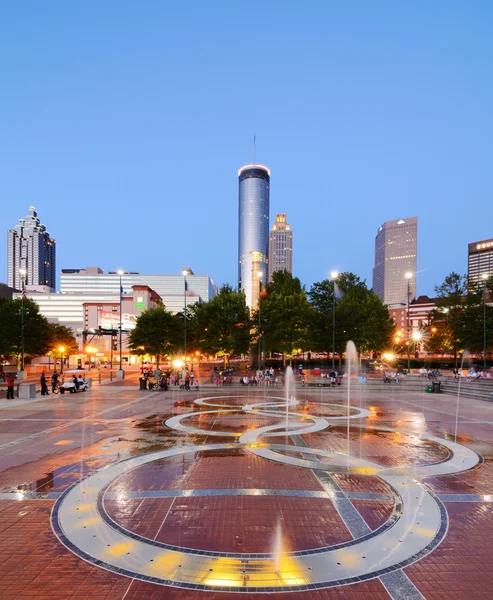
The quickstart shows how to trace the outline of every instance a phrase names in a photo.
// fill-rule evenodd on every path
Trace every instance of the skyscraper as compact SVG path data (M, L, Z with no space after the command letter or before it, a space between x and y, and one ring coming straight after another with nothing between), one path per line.
M373 271L373 290L385 304L407 304L408 300L407 295L408 283L411 299L416 296L417 239L417 216L412 218L402 219L385 222L379 229L375 241L375 265ZM409 280L405 277L408 271L413 275Z
M264 166L254 164L242 167L239 171L239 209L238 232L238 289L245 293L247 306L254 308L260 284L266 284L268 276L269 210L270 171Z
M22 267L26 271L24 282L26 286L48 286L54 290L56 283L56 241L51 238L44 225L41 224L35 208L31 206L26 217L20 220L14 229L8 230L8 285L18 289L22 288L22 279L19 271Z
M476 242L468 244L468 275L469 283L483 284L482 276L486 275L489 277L493 276L493 239Z
M281 214L277 213L276 220L272 227L269 239L269 282L272 281L272 274L277 271L281 271L285 270L292 274L292 244L293 234L289 225L286 221L286 213Z

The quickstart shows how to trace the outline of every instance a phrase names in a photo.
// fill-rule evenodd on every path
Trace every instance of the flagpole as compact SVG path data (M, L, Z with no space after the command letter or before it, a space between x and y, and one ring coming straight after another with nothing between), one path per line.
M25 346L24 323L24 302L26 293L25 284L25 279L26 269L20 269L19 272L21 276L22 287L21 304L21 371L24 372L25 354Z
M123 291L122 284L122 276L124 272L123 270L118 270L119 277L120 289L119 296L120 304L119 311L120 314L119 325L119 372L116 379L124 379L124 374L122 358L122 295Z
M187 275L194 274L191 268L182 268L182 274L184 278L184 358L186 366L187 354L187 297L187 292L188 288L187 279Z

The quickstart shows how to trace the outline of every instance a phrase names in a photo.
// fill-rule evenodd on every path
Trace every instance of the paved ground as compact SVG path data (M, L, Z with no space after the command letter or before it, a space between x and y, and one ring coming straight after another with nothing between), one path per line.
M493 597L493 466L493 405L487 402L421 393L355 391L350 405L370 411L363 417L352 409L349 432L350 465L347 461L346 390L300 388L295 391L298 404L290 406L289 434L268 437L284 420L283 389L202 388L198 393L139 391L129 381L100 386L89 393L0 402L0 599L202 599L281 598L378 600L391 599L484 599ZM168 427L164 421L180 415L184 430ZM209 402L223 407L193 404L194 400L214 396ZM72 510L70 503L78 495L87 499ZM482 461L472 469L466 462L479 455ZM266 572L263 591L253 582ZM295 434L301 426L316 429L312 433ZM169 564L175 554L188 563ZM456 460L453 474L440 474ZM188 579L195 582L187 587L175 587ZM396 535L408 517L410 523ZM246 404L259 406L241 411Z

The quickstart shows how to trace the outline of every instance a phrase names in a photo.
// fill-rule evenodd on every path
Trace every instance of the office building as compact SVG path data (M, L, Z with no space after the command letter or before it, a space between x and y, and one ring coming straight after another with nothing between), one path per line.
M26 296L37 303L40 313L50 322L71 328L79 346L80 353L84 352L85 346L89 345L97 350L100 361L109 361L113 349L111 345L112 339L118 335L120 320L120 296L118 292L110 294L95 293L91 294L75 293L54 293L46 286L44 290L39 286L36 290L27 290ZM138 317L143 311L160 303L161 299L158 294L147 286L133 285L128 292L123 293L121 298L122 314L122 330L124 334L122 338L124 354L123 358L126 363L131 359L127 347L127 333L134 328ZM16 292L13 298L20 298L22 293ZM100 336L100 327L104 334Z
M31 206L26 217L20 220L14 229L8 230L8 286L17 289L21 289L23 285L30 286L47 286L54 290L56 286L56 272L55 268L56 246L55 240L51 238L44 225L41 224L35 208ZM20 273L20 269L26 269L24 280Z
M373 290L386 305L400 304L404 304L416 297L417 244L417 237L418 217L387 221L379 228L375 241L375 265L373 271ZM408 280L405 273L412 273L412 277ZM408 284L409 288L409 300L408 297Z
M269 275L268 280L272 282L272 273L285 270L292 274L292 248L293 234L289 225L286 221L286 213L281 214L276 214L276 218L275 222L272 226L271 232L269 238L269 247L268 260L269 258L268 271Z
M247 307L255 307L255 299L258 295L257 288L259 284L266 285L268 278L269 219L270 171L264 166L254 164L242 167L238 172L239 184L238 242L238 289L245 293Z
M493 276L493 239L490 239L468 244L468 273L469 283L483 284L482 275Z
M62 269L60 277L60 291L64 294L101 294L105 295L118 294L120 287L120 275L116 272L110 272L106 273L98 267L88 267L84 269ZM136 272L124 272L121 278L124 293L131 293L132 287L136 285L147 286L155 291L161 298L167 309L174 313L183 311L185 303L185 282L182 274L157 275L149 274L143 274ZM217 287L208 275L188 274L187 279L187 296L186 301L187 305L197 302L209 302L217 293Z

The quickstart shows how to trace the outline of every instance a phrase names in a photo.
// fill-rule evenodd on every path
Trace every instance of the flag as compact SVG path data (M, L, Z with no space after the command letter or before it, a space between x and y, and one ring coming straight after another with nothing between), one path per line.
M342 290L341 289L337 284L338 283L334 283L334 294L336 299L339 300L342 298L343 294Z
M23 286L22 293L22 299L25 299L26 295L26 290L25 286Z
M490 292L487 286L485 286L483 292L484 303L490 303L491 301L491 297Z
M185 280L185 284L184 282L185 286L185 293L188 289L188 283L186 279Z

